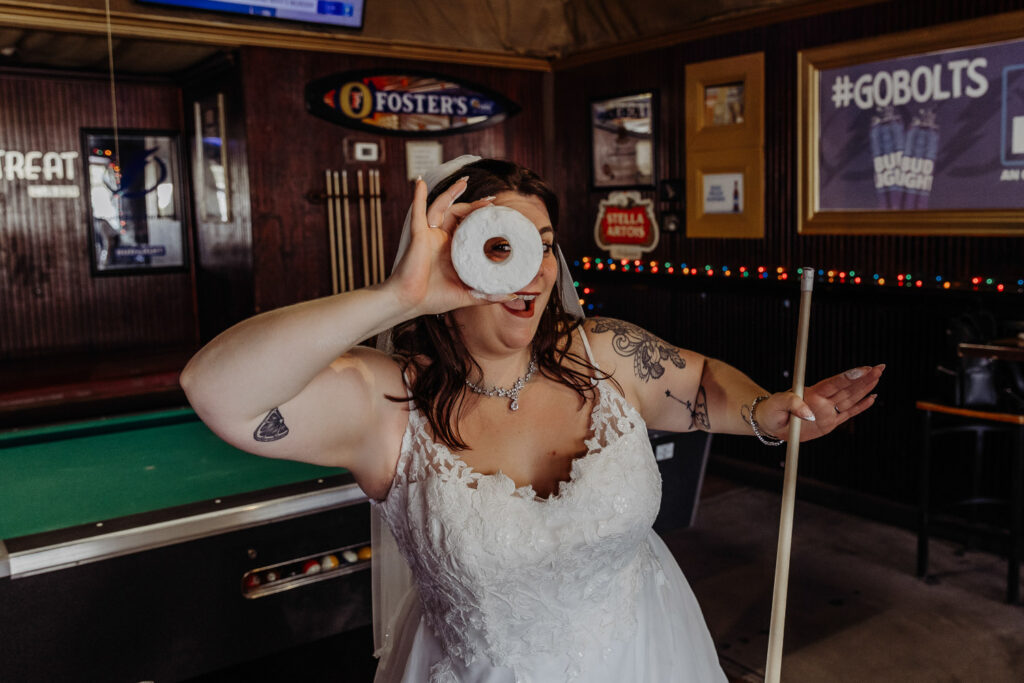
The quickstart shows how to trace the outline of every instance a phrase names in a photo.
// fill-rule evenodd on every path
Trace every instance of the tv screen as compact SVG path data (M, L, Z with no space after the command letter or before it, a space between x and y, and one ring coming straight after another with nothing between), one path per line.
M288 20L335 25L348 28L362 29L364 0L138 0L145 3L242 14Z

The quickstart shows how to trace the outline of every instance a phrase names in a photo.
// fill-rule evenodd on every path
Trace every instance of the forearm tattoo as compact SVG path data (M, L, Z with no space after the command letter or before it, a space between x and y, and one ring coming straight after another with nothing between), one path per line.
M698 429L704 431L710 431L711 428L705 388L701 385L698 390L694 403L688 400L684 400L672 395L670 390L665 390L665 396L677 402L689 411L691 420L688 430Z
M263 442L273 442L281 439L288 435L289 430L278 408L273 408L267 415L255 430L253 436L256 441Z
M742 404L740 411L740 415L744 423L745 423L749 426L752 426L751 419L752 411L751 406L747 404Z
M681 369L686 367L685 359L681 357L677 349L644 330L631 324L616 320L600 318L596 320L592 331L596 334L610 331L614 334L613 349L622 357L633 357L634 371L635 375L644 382L662 377L665 371L664 361L669 361L677 367Z

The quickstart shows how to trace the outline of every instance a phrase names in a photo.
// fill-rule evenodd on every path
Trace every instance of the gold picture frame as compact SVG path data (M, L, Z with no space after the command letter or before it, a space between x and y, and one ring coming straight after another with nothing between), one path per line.
M686 233L688 237L711 238L764 238L764 192L763 187L764 149L764 53L753 53L734 57L686 65L686 199Z
M686 146L688 152L711 149L736 148L763 148L764 130L763 98L764 54L759 52L739 56L687 65L685 73L686 129ZM726 121L716 121L708 101L723 91L727 94L738 92L741 99L741 120L728 120L736 115L726 116Z
M758 149L735 149L731 150L708 150L688 153L686 229L687 238L763 238L764 232L763 150Z
M1024 235L1024 132L1024 104L1015 99L1010 117L1018 126L1008 148L1006 106L1009 95L1024 88L1024 68L1016 65L1024 40L1024 11L801 51L798 55L798 231L803 234Z

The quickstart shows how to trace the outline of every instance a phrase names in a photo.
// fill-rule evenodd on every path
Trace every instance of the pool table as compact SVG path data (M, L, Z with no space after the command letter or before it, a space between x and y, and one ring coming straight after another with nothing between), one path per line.
M107 681L168 681L181 680L370 623L369 516L367 500L346 471L256 457L234 449L212 434L190 409L180 408L0 433L0 681L102 680Z

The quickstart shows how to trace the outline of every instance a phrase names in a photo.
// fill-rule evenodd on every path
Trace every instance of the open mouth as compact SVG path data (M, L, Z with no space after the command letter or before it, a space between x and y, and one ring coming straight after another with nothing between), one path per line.
M510 312L521 317L527 317L532 316L534 309L534 302L536 298L537 294L520 294L517 298L509 302L503 302L503 307Z

